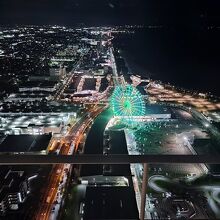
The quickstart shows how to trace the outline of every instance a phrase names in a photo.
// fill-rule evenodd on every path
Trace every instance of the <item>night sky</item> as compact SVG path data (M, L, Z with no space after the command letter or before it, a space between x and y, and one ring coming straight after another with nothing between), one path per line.
M52 24L73 25L83 23L90 25L102 25L107 24L111 25L118 24L148 24L195 25L210 23L220 23L220 15L219 11L220 7L220 1L216 0L138 0L0 0L0 24Z

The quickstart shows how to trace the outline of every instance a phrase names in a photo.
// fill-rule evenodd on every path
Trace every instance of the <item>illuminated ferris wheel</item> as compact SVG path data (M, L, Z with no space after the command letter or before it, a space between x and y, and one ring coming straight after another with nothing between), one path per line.
M144 116L145 114L145 103L140 92L134 87L130 85L125 85L127 86L117 86L114 91L110 102L114 115L122 117L129 121L133 121L134 117L140 116Z

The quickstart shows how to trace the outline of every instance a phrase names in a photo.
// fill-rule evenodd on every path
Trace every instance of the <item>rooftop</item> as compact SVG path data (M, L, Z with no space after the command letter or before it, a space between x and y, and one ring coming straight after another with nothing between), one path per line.
M53 88L56 84L56 82L48 81L42 80L44 81L28 81L20 85L20 88L29 88L36 87L49 88Z
M134 200L130 198L134 198L134 192L132 188L130 187L87 187L86 193L85 204L85 213L84 218L88 220L97 219L103 219L101 220L109 219L113 220L114 219L133 219L138 220L139 218L138 211L135 198Z
M15 171L11 170L7 167L8 168L4 167L5 168L1 168L0 173L0 180L1 178L0 186L0 202L4 199L6 195L10 193L14 193L19 192L19 185L25 180L25 176L23 171Z
M22 152L33 152L38 153L36 152L46 151L49 143L52 136L51 134L37 135L27 135L21 134L23 135L7 135L4 139L0 145L0 151L1 153L12 152L17 152L15 153Z

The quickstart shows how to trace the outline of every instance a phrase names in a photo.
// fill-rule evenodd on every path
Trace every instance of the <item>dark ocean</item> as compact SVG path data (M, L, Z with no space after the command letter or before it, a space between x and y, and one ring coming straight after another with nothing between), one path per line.
M125 58L131 73L150 77L153 79L158 79L164 82L169 82L174 85L202 92L209 92L220 97L220 29L216 28L209 29L207 28L193 29L181 27L182 28L163 28L145 28L136 30L134 34L117 34L115 37L114 44L116 48L120 49L122 54Z

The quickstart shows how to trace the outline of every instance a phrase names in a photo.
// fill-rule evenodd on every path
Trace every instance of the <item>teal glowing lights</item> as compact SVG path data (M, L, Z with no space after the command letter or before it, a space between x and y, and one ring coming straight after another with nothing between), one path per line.
M125 85L127 86L117 86L114 91L112 95L110 103L114 114L116 116L120 116L131 121L136 116L144 116L145 114L145 104L141 94L136 88L130 85Z

